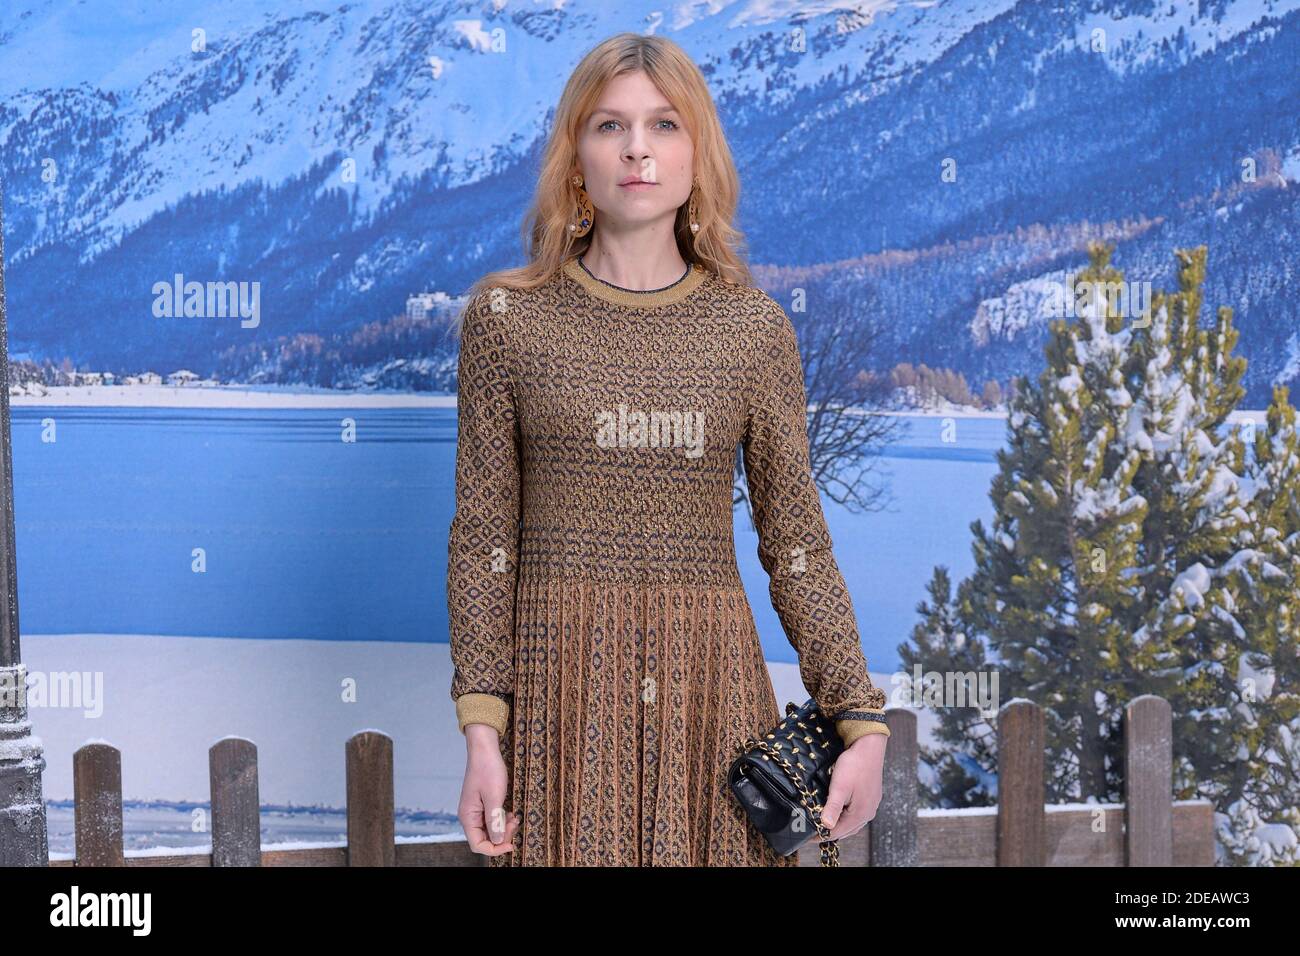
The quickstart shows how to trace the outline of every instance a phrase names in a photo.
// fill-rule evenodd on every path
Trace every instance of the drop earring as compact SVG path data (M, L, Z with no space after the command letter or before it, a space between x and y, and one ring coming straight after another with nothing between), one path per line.
M694 178L688 206L688 221L692 234L698 234L700 227L698 219L697 200L696 201L697 193L698 180Z
M575 175L570 182L577 188L577 202L578 208L577 223L569 222L567 229L575 238L586 235L590 231L594 218L594 208L586 191L582 188L584 181L582 175Z

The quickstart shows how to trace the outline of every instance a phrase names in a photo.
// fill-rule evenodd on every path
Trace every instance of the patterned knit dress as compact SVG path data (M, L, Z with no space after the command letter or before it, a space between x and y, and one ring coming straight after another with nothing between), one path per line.
M852 709L882 714L886 695L870 682L848 591L836 562L809 462L805 390L795 331L783 309L762 290L730 282L695 264L670 286L643 293L604 283L571 258L544 286L527 292L495 287L481 292L467 305L460 332L455 510L450 530L447 590L454 697L461 730L472 721L496 725L510 779L506 811L523 817L511 853L487 858L489 866L793 866L798 858L777 856L726 787L726 772L742 741L769 729L782 718L738 569L733 531L733 473L740 446L774 610L798 656L803 684L828 716ZM887 726L871 720L845 719L835 722L846 743Z

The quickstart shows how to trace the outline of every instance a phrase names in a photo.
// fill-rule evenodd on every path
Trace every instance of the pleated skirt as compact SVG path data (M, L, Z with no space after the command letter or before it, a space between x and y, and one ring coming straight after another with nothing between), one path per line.
M511 852L487 859L490 866L797 866L797 856L779 856L752 824L725 782L728 769L745 738L761 736L781 718L744 588L665 584L614 584L569 577L522 576L516 599L516 671L511 726L501 745L510 777L509 811L523 817Z

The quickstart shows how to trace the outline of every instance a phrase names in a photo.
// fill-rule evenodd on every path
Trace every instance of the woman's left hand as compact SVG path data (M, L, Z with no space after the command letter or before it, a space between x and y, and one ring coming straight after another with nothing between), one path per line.
M831 769L828 799L822 813L822 822L830 828L830 840L839 840L854 834L875 817L882 795L882 781L883 763L888 735L879 733L867 733L860 737L837 758Z

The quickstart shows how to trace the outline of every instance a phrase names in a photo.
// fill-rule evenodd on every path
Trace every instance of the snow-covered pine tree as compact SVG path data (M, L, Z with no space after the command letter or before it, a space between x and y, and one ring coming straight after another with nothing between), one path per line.
M1237 338L1230 309L1220 308L1212 328L1199 323L1206 255L1203 248L1178 251L1179 289L1155 295L1147 314L1124 319L1099 297L1082 305L1076 322L1053 322L1046 352L1048 367L1037 383L1016 380L1007 440L990 493L996 513L991 531L973 523L975 571L959 588L956 621L921 604L928 621L918 631L965 633L968 648L986 639L999 664L1005 696L1023 696L1043 704L1048 714L1049 801L1080 797L1119 800L1120 708L1139 693L1160 693L1173 706L1176 796L1215 799L1222 862L1296 862L1300 773L1300 567L1300 441L1285 390L1276 392L1245 483L1245 442L1227 422L1241 395L1244 360L1231 354ZM1110 247L1094 243L1082 282L1107 284L1124 280L1109 264Z
M930 807L992 806L996 799L995 782L997 763L995 718L976 707L980 690L971 681L990 680L994 669L986 657L983 642L967 640L955 602L948 568L937 566L927 587L929 598L918 603L917 610L922 619L913 628L911 644L899 644L900 662L912 695L924 702L928 695L937 695L948 704L934 709L939 724L933 734L940 747L921 745L919 758L923 767L921 783L927 794L924 804ZM959 702L948 699L947 682L960 682L968 699ZM922 673L922 686L916 686L912 675L918 667ZM930 674L938 675L937 688L926 677Z
M1142 463L1134 478L1134 489L1147 502L1134 580L1142 599L1132 626L1137 647L1133 665L1143 675L1142 690L1166 697L1172 706L1174 727L1175 794L1181 798L1222 796L1239 749L1237 662L1249 639L1236 613L1254 530L1242 481L1245 447L1238 431L1227 426L1227 420L1243 393L1244 360L1231 354L1237 338L1230 309L1220 308L1213 328L1201 327L1199 316L1207 250L1178 251L1180 288L1172 293L1157 291L1152 298L1148 327L1135 333L1128 372L1129 389L1136 395L1125 428L1128 444L1142 452Z
M1124 319L1096 300L1085 304L1077 320L1053 320L1046 349L1047 367L1036 384L1022 380L1010 408L1007 449L1000 451L990 494L996 513L991 531L973 523L975 569L968 583L970 630L986 636L1001 668L1003 698L1023 696L1044 706L1047 715L1048 799L1053 802L1083 798L1116 799L1119 784L1115 726L1128 691L1132 607L1136 601L1132 576L1146 503L1131 487L1142 455L1119 430L1131 403L1124 376L1129 336ZM1107 249L1093 247L1090 264L1075 281L1105 283L1123 278L1106 264Z
M1254 490L1252 511L1255 522L1255 550L1241 553L1236 561L1241 589L1238 614L1248 639L1238 663L1237 680L1241 696L1233 732L1240 749L1218 803L1219 862L1231 865L1300 865L1300 666L1300 438L1297 434L1296 414L1285 387L1276 387L1267 415L1266 426L1256 437L1250 475Z

